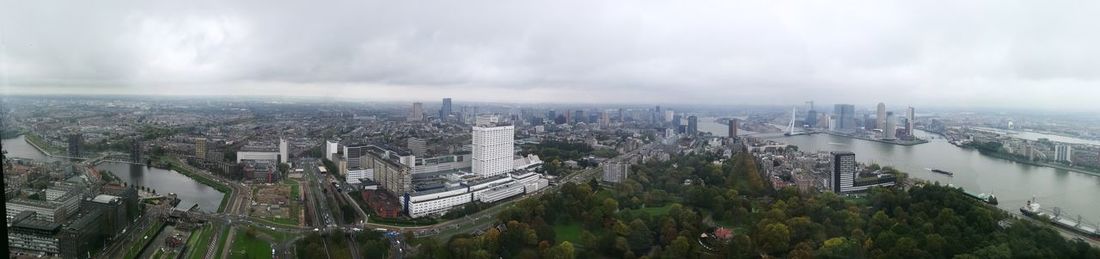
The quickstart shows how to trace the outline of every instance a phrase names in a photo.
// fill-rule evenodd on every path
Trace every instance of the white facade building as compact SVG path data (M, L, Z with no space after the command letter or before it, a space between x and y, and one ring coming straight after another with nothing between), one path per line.
M339 152L339 146L338 142L326 141L325 148L325 155L324 153L325 158L331 161L333 161L334 160L333 155Z
M288 144L286 140L282 138L280 138L279 143L279 162L282 163L288 164L290 163L288 153Z
M1059 144L1055 146L1055 160L1062 162L1072 162L1072 155L1073 149L1071 145L1065 144Z
M362 169L360 170L349 170L346 175L346 182L349 184L359 184L361 179L375 180L373 175L374 171L373 169Z
M400 197L400 202L410 217L414 218L431 215L441 215L453 208L474 201L490 203L523 194L536 192L548 186L548 181L536 173L524 171L520 173L514 173L487 178L482 178L476 181L457 184L448 184L448 187L424 192L417 192L407 193Z
M510 125L506 126L479 126L473 127L472 138L473 145L472 154L472 172L483 177L488 177L507 173L513 169L514 139L514 126Z
M278 161L280 153L279 152L257 151L238 151L237 154L236 162L239 163L243 160L261 160Z

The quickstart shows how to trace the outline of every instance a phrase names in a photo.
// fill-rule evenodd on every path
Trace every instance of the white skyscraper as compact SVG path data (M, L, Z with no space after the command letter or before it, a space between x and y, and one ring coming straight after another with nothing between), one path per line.
M325 150L325 158L331 161L334 161L333 155L339 152L339 144L336 142L330 141L326 141Z
M283 163L289 164L288 149L288 144L286 140L282 138L280 138L279 143L279 150L280 162Z
M1062 162L1068 162L1072 163L1072 155L1073 149L1071 145L1065 144L1057 144L1055 147L1055 160Z
M473 127L472 138L473 145L472 154L472 169L473 173L485 177L493 176L507 173L513 169L514 139L514 126L510 125L504 126L499 126L488 124L479 124Z
M886 116L886 126L884 130L884 139L891 140L896 139L897 119L892 112L888 112Z
M912 107L908 107L906 117L907 115L907 123L906 127L907 133L910 137L914 135L913 131L915 130L914 124L915 122L915 109Z

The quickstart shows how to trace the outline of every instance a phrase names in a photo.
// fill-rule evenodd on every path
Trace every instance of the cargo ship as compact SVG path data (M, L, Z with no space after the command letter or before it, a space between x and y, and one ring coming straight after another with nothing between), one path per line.
M937 173L944 174L949 176L953 176L953 173L951 172L939 169L930 169L930 171Z
M1028 200L1025 206L1019 209L1022 214L1029 217L1039 219L1045 219L1056 226L1065 229L1093 238L1100 238L1100 229L1095 225L1086 223L1078 215L1076 220L1071 218L1068 218L1061 216L1057 207L1053 212L1044 211L1040 209L1040 205L1032 200Z

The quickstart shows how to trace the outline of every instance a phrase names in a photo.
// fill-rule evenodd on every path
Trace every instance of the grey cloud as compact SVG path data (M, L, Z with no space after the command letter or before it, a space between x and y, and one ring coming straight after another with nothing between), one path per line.
M468 98L511 99L507 96L491 96L492 88L504 93L584 91L596 100L657 101L668 98L701 102L798 103L804 100L867 103L880 101L926 104L957 100L984 106L1027 105L1096 109L1085 96L1099 96L1100 47L1100 5L1085 1L872 1L785 2L781 1L200 1L167 2L149 1L97 2L5 1L0 11L0 45L5 79L13 86L42 87L57 85L118 85L145 90L162 85L208 85L212 92L244 81L252 90L265 84L281 92L304 95L317 88L409 89L416 93L473 89L482 94ZM1036 87L1064 93L1033 98Z

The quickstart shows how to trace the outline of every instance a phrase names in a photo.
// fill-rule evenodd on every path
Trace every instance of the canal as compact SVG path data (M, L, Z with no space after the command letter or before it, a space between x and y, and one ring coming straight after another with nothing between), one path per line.
M1099 176L1046 167L1028 165L982 155L977 151L957 147L936 135L918 130L918 137L928 139L929 143L912 146L903 146L823 134L778 137L774 140L798 146L802 151L850 151L855 153L858 161L891 166L908 173L910 177L954 185L976 193L993 193L998 197L1000 208L1015 211L1033 197L1046 208L1059 207L1071 215L1081 215L1087 221L1100 223L1100 180ZM703 126L709 120L700 120L700 130L725 130L713 125ZM954 172L954 177L930 172L931 167Z
M209 212L215 212L225 194L175 171L163 169L123 163L101 163L96 168L101 171L109 171L123 181L133 185L144 186L155 189L158 194L176 193L181 201L177 207L186 209L198 203L201 210ZM8 152L7 156L47 161L52 161L56 160L45 155L26 142L23 136L2 140L2 149Z

